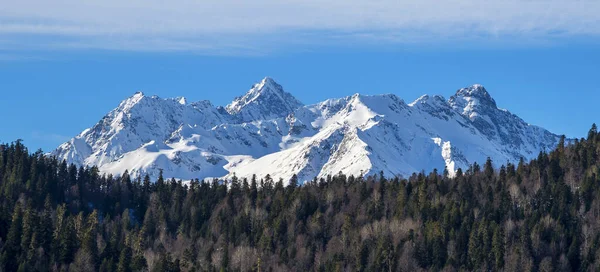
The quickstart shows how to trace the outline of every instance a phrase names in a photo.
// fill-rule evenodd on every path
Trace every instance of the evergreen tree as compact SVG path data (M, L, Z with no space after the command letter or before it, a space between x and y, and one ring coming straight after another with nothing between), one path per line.
M501 270L503 266L504 262L504 256L505 252L504 243L504 235L502 231L498 226L494 231L493 237L492 240L492 250L494 261L494 266L496 270Z
M587 141L594 141L596 136L598 135L598 129L596 124L594 123L590 129L588 133Z
M131 261L131 249L127 246L125 246L121 251L118 264L117 267L117 272L127 272L132 271L130 267Z
M288 188L293 191L298 185L298 176L295 174L293 174L288 185Z
M10 226L8 233L6 237L6 242L3 247L3 251L0 257L0 263L3 263L4 270L9 271L16 271L19 267L19 261L17 258L21 250L20 246L22 231L22 209L20 204L16 204L14 209L12 215Z

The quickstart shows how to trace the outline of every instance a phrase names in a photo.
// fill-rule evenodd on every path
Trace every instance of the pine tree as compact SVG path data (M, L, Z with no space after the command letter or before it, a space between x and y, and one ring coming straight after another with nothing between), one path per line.
M130 267L131 261L131 249L127 246L125 246L121 251L118 264L117 267L117 272L129 272L131 271Z
M295 174L293 174L288 185L288 189L292 190L293 191L298 185L298 176Z
M404 183L400 183L396 199L395 216L398 218L402 218L404 217L406 201L407 201L407 196L406 187Z
M130 264L131 271L146 271L148 267L147 262L144 256L140 254L135 254L132 261L131 266Z
M20 248L24 250L28 249L31 242L31 239L35 231L35 228L37 224L36 214L35 213L30 206L27 206L23 214L21 231L22 233Z
M505 248L504 241L504 235L502 230L498 227L496 227L494 231L493 237L492 240L492 250L494 261L495 269L499 271L500 270L502 269L504 262L504 246Z
M479 229L474 226L471 232L469 239L468 246L469 266L472 270L475 269L479 269L479 266L482 260L482 252L486 252L484 250L483 241L481 233L479 233Z
M587 140L591 142L595 141L595 138L598 134L598 129L596 124L594 123L590 129L588 133L588 135Z
M59 264L67 264L71 262L75 251L75 235L76 235L73 224L72 220L67 216L66 211L66 207L63 203L63 205L57 207L57 216L53 236L53 253L55 254L56 260Z
M251 180L250 187L250 198L252 206L253 207L255 207L257 198L258 196L258 187L256 177L256 175L253 175Z
M19 254L21 249L20 247L22 231L22 210L21 206L18 202L13 211L12 218L10 226L8 233L6 237L6 242L3 248L2 255L0 255L0 263L5 271L16 271L19 267L19 261L17 258Z
M494 175L494 169L491 158L489 157L488 157L484 166L484 173L485 177L489 180L491 180Z

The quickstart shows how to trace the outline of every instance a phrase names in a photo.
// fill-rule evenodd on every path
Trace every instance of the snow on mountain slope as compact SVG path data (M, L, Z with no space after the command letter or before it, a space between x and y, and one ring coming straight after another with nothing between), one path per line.
M461 89L455 95L450 98L449 102L452 107L470 120L475 128L485 135L487 139L498 144L503 153L512 154L513 157L523 156L529 158L537 155L540 150L549 150L554 148L557 136L542 128L530 125L517 116L506 110L497 108L496 103L483 86L477 84L470 87Z
M237 117L241 122L250 122L260 120L267 120L279 117L284 117L289 113L302 106L303 104L290 94L284 91L281 85L277 84L273 79L266 77L259 83L254 85L244 96L236 98L234 101L225 107L227 112Z
M249 177L255 174L260 177L270 174L274 179L283 178L286 182L296 173L302 181L337 174L369 175L381 172L388 176L408 176L415 172L447 169L452 176L459 167L464 169L474 162L483 163L488 156L497 163L535 157L542 150L549 150L557 144L560 137L541 128L530 125L506 110L500 109L483 85L475 85L458 90L448 101L440 96L423 96L409 104L393 94L368 96L358 94L338 99L331 99L312 105L305 106L270 78L266 78L224 108L214 106L207 101L188 103L185 98L163 99L138 93L124 101L95 125L56 149L52 154L71 163L82 165L97 165L102 172L120 175L127 169L133 176L148 173L155 179L162 168L166 177L186 179L213 177Z
M60 154L60 159L65 159L70 163L93 165L102 165L110 162L127 152L134 150L152 141L160 140L160 144L182 124L189 123L207 128L225 122L225 118L218 113L208 101L204 101L191 104L182 104L183 99L161 99L155 96L149 97L140 92L121 102L119 106L104 117L93 127L84 131L79 135L58 147L54 154Z

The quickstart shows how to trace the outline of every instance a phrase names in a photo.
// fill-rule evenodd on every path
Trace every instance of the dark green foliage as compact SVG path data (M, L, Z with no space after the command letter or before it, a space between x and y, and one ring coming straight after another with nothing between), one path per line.
M161 176L154 184L148 176L133 178L127 172L119 177L100 175L97 168L78 168L37 152L31 154L20 141L0 146L0 271L339 271L416 271L423 270L532 271L597 271L600 267L600 164L600 137L594 125L587 138L568 144L563 136L555 151L540 154L534 161L503 165L489 160L481 166L475 164L465 171L459 169L453 178L449 172L416 173L407 179L387 179L381 175L362 177L335 175L298 185L295 175L285 187L282 180L274 180L268 175L262 178L200 181L194 180L187 183Z

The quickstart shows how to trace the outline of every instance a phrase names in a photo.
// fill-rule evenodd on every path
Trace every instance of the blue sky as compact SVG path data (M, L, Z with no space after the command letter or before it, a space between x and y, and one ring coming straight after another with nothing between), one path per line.
M270 76L306 104L359 92L365 94L394 93L409 102L424 94L437 94L449 97L459 88L476 83L483 84L501 106L518 115L528 122L571 137L584 137L592 122L600 122L597 107L600 95L597 79L600 66L599 17L592 11L600 9L600 3L592 1L484 1L422 1L416 4L411 1L330 1L326 4L315 1L292 1L284 5L262 0L247 4L224 1L175 1L166 9L160 1L84 1L46 1L24 0L9 4L0 11L0 115L2 123L0 143L22 138L28 146L49 151L62 142L94 124L121 101L139 90L164 97L186 96L190 101L208 99L218 106L226 104L265 76Z

